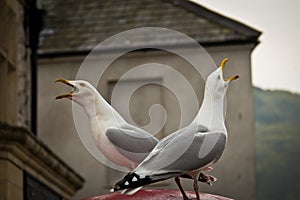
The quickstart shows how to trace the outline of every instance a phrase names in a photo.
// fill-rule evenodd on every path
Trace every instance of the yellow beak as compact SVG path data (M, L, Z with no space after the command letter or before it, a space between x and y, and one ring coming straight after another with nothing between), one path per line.
M225 69L225 66L226 64L229 59L228 58L224 58L221 63L220 66L222 70L223 73ZM229 82L235 80L239 78L239 77L240 76L237 75L233 76L229 78L225 78L224 80Z
M70 86L73 88L73 91L69 92L70 93L60 95L55 98L56 99L68 98L71 99L72 97L72 93L74 93L77 89L74 85L69 82L69 80L63 79L57 79L55 82L55 83L60 82Z
M229 59L228 58L224 58L221 63L220 66L223 72L224 72L225 66L227 62Z

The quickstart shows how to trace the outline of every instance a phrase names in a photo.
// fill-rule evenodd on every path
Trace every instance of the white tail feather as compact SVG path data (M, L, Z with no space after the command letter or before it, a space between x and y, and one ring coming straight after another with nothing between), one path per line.
M134 194L142 188L142 185L141 187L130 189L126 189L121 192L123 194L129 195L133 195Z

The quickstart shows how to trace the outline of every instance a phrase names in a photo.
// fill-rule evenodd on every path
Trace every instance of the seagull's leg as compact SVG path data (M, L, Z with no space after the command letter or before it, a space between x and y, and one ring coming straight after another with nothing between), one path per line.
M193 185L196 196L196 199L199 200L200 200L200 198L198 190L198 181L196 177L194 180L194 184Z
M179 177L175 177L175 181L181 192L184 200L189 200L189 199L185 193L185 192L180 182L180 181Z

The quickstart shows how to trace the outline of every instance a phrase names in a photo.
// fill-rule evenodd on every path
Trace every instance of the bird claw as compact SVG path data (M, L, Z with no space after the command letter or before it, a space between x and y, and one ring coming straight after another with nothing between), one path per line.
M199 178L198 180L204 183L207 183L208 185L212 185L212 181L213 182L217 181L217 178L211 175L206 174L202 173L200 173Z

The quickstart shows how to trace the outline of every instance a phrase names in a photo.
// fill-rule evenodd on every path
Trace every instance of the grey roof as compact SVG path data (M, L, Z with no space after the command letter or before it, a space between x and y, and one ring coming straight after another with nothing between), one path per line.
M199 5L186 0L91 0L87 1L77 0L43 0L42 5L47 13L45 21L45 26L40 35L40 47L38 51L40 55L45 54L89 51L99 43L111 36L120 32L134 28L145 27L162 27L172 29L184 33L193 38L202 44L246 43L257 43L260 32L241 23L223 16L207 9ZM150 33L141 38L135 39L127 44L121 44L123 47L127 45L134 45L137 43L149 42L170 45L181 43L175 39L166 35L154 35ZM116 41L115 45L119 44Z

